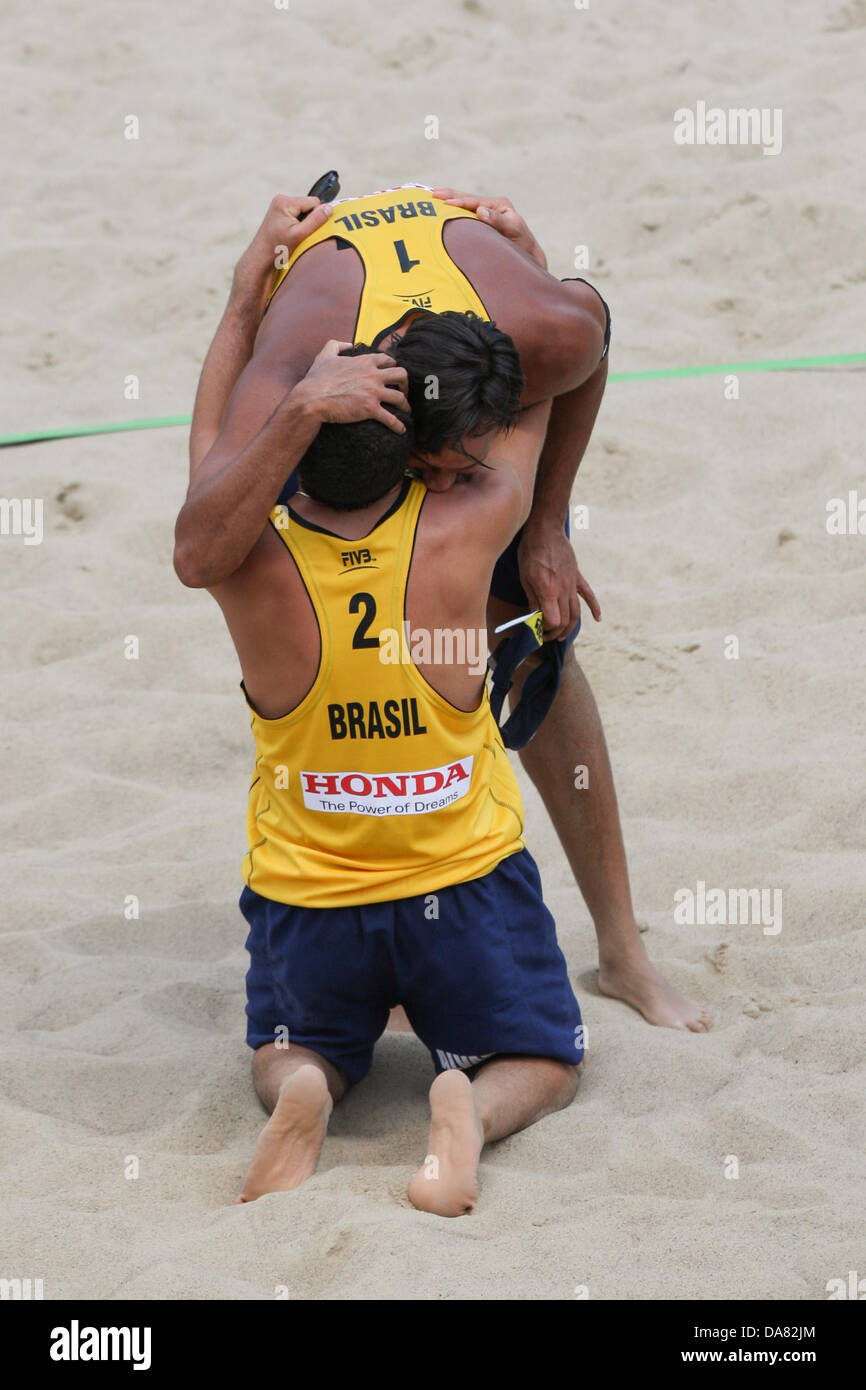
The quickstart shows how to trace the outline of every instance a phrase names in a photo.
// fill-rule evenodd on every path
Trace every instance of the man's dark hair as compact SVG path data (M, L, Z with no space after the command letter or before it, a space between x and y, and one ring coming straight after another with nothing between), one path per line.
M402 435L379 421L371 419L349 423L323 423L313 441L297 465L300 485L309 497L336 510L356 510L370 505L384 495L401 480L410 462L413 439L412 419L408 414L386 403L385 407L407 427ZM359 356L378 351L363 344L341 351L340 356Z
M414 423L416 447L426 453L437 455L445 447L456 447L464 437L481 435L492 429L510 429L518 421L520 398L525 382L517 350L510 336L471 312L446 311L440 314L425 312L411 321L403 337L384 348L409 375L408 395Z

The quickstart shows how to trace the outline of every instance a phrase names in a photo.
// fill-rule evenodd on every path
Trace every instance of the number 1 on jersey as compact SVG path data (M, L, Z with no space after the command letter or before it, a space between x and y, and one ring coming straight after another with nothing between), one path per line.
M405 273L420 264L420 259L410 259L404 240L395 240L394 244L401 270Z

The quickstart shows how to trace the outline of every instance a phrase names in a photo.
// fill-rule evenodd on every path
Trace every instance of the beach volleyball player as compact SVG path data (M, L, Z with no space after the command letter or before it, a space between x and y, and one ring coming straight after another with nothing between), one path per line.
M222 609L240 660L256 746L241 907L248 922L247 1029L257 1092L271 1113L238 1200L299 1186L315 1169L333 1103L366 1073L393 1004L400 1000L439 1073L430 1090L431 1127L426 1160L409 1188L414 1205L446 1217L473 1211L480 1149L570 1102L584 1048L581 1019L533 861L524 846L521 795L491 710L476 643L452 641L457 633L484 635L485 608L494 563L529 511L535 468L548 416L547 402L520 412L522 377L515 347L494 326L478 319L455 327L472 333L492 369L449 377L488 443L489 464L457 487L433 493L406 472L411 458L411 416L403 412L404 434L366 415L405 407L406 373L384 354L327 345L229 474L244 507L227 512L236 549L229 566L188 542L209 515L193 489L178 521L177 573L188 584L206 583ZM287 504L272 505L287 465L297 465L302 486ZM412 652L387 661L382 635L406 632ZM428 634L427 656L421 657L416 634ZM219 516L209 513L218 554Z
M675 990L649 961L635 921L611 768L596 702L566 640L578 621L581 595L598 618L596 598L579 572L566 529L571 488L595 421L606 379L610 316L599 294L583 280L558 281L546 271L543 251L511 202L413 186L323 207L313 198L277 196L237 270L228 308L209 352L196 401L190 449L203 487L244 450L328 339L387 345L419 314L469 310L496 323L517 345L526 381L523 404L555 397L529 515L520 535L507 547L494 571L488 613L490 630L537 607L544 612L546 677L532 697L553 704L520 755L550 814L595 924L599 946L599 984L603 992L624 999L654 1024L705 1030L710 1012ZM429 489L444 491L483 461L483 441L461 441L459 402L431 393L422 352L414 359L407 344L404 356L413 379L410 395L418 434L415 460ZM512 707L532 674L532 659L515 673ZM576 789L573 768L588 768L588 786ZM237 371L238 352L249 359L236 382L225 373ZM287 254L278 276L272 274L277 247Z

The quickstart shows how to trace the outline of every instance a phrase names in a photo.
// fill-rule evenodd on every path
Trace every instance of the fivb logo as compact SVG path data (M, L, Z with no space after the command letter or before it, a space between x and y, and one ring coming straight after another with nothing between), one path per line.
M777 156L782 150L782 110L778 108L733 108L726 110L714 107L708 108L705 101L698 100L694 112L689 108L680 108L674 112L674 142L680 145L737 145L760 144L764 155Z
M0 536L23 536L25 545L40 545L43 538L43 498L0 498Z
M80 1327L78 1319L73 1319L69 1327L59 1326L52 1329L51 1335L50 1358L57 1361L132 1361L134 1371L151 1369L151 1327L100 1327L88 1326Z

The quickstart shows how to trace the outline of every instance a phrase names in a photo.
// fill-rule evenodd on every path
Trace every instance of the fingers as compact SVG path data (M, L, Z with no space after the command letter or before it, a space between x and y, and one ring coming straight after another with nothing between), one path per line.
M502 213L515 210L509 198L499 195L478 195L462 192L449 188L435 188L432 195L438 197L447 202L475 211L482 207Z
M545 639L561 636L563 625L560 601L554 594L544 599L542 603L542 609L545 634Z
M545 640L557 640L565 637L573 630L581 616L580 598L584 598L596 622L601 621L601 608L591 587L583 577L578 573L577 589L561 597L552 595L545 599L542 608L544 616Z
M291 220L291 224L284 234L288 248L292 250L320 228L330 217L333 210L332 205L326 204L314 203L312 210L300 221L292 210L287 210L285 215ZM304 213L303 209L298 208L297 212Z
M380 389L379 398L381 402L389 404L408 413L410 408L407 398L401 390L393 387L384 387Z
M393 408L409 415L410 406L406 393L408 389L408 373L385 353L367 354L338 361L341 350L351 347L350 343L332 339L326 342L309 369L307 377L314 380L323 396L326 412L323 418L335 423L366 419L378 420L396 433L405 434L406 426L393 415Z
M395 366L382 369L380 374L389 386L395 387L404 393L408 390L408 374L405 368Z
M393 358L384 353L369 354L358 360L373 364L379 374L390 386L397 387L402 392L408 391L408 374L406 369L397 365Z
M318 357L334 357L338 356L340 352L353 346L352 342L345 342L337 340L328 340L319 352Z
M325 203L318 203L309 213L299 225L299 229L304 237L322 225L331 217L333 210L333 205Z
M447 188L433 189L433 197L439 197L449 203L474 211L478 208L479 204L501 203L505 200L466 193Z
M484 205L479 205L475 210L479 219L485 221L494 228L499 231L508 225L506 215L502 212L486 204Z
M371 417L379 421L398 434L405 434L406 428L400 420L380 404L375 410Z
M433 189L431 194L435 197L448 201L472 195L461 194L452 188L440 186Z
M295 217L300 212L310 212L319 205L320 200L316 197L296 195L287 195L277 194L271 201L271 208L279 213Z
M594 619L597 622L601 621L601 612L600 605L591 587L581 574L578 574L578 582L577 591L587 604ZM580 611L578 602L578 617Z

